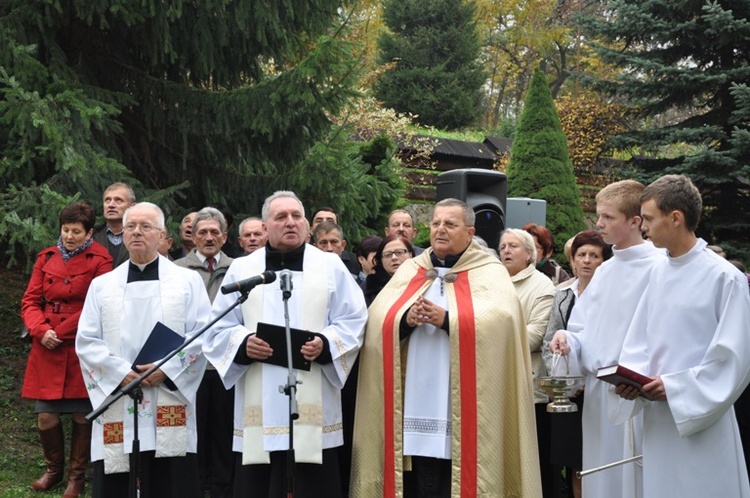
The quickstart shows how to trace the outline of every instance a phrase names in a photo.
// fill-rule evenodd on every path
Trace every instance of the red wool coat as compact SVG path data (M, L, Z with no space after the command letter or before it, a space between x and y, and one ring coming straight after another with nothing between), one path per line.
M22 392L22 397L45 400L87 398L88 394L84 384L78 358L75 352L75 340L78 322L89 286L93 278L112 270L112 258L104 247L95 242L88 250L73 257L65 264L57 246L48 247L39 253L27 288L22 299L22 318L32 338L32 345L26 368ZM63 343L56 349L50 350L40 344L44 334L52 328Z

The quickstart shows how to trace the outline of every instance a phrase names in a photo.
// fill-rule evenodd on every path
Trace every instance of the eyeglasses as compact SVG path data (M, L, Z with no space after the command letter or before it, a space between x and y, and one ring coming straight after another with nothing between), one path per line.
M385 259L389 259L395 256L400 257L406 255L409 251L406 249L398 249L396 250L382 253L382 258Z
M129 232L134 232L139 227L141 232L146 233L150 232L154 230L160 230L162 229L148 224L141 225L133 223L129 223L124 227L124 231Z

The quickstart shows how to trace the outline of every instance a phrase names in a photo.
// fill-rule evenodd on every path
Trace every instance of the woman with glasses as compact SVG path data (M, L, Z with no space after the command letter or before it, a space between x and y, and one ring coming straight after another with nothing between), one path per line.
M112 258L107 250L92 239L96 213L90 205L76 202L64 208L59 216L60 236L55 246L48 247L39 253L27 288L22 300L22 317L32 339L31 349L25 373L22 396L36 400L35 411L38 415L37 423L47 471L29 487L35 491L47 491L62 483L64 467L64 436L60 418L61 413L71 413L73 422L68 483L64 498L76 498L83 492L84 476L89 459L91 426L84 418L92 409L74 346L80 315L89 286L94 278L112 269Z
M379 245L374 258L374 272L370 275L368 275L365 286L365 297L367 305L369 306L383 287L385 286L401 264L408 259L414 257L415 253L412 245L406 238L397 234L390 234L385 237Z
M612 256L612 249L595 230L586 230L578 234L573 240L571 248L571 262L576 279L566 282L566 286L556 292L542 348L544 361L548 371L552 376L552 354L548 346L557 330L566 329L568 321L576 301L584 292L598 267ZM572 399L579 407L578 412L554 414L551 418L551 446L550 450L551 464L566 467L566 478L572 489L572 496L578 498L582 496L580 479L575 477L575 472L582 469L582 418L583 394Z
M372 266L364 284L364 291L366 303L368 307L403 262L414 256L414 249L407 239L394 233L386 236L375 248L368 244L372 244L372 236L364 240L356 250L363 268L367 271L366 260L372 261ZM359 363L357 358L351 369L346 383L342 391L342 410L344 429L344 443L340 449L340 469L344 496L348 496L349 480L351 472L352 442ZM369 254L370 250L374 251L374 256L370 259ZM368 252L368 256L364 262L362 255Z

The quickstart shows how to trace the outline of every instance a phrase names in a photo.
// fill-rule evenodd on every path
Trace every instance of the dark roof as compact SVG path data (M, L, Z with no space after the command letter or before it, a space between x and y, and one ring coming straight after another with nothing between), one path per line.
M468 158L473 158L491 160L497 159L497 156L493 150L482 143L439 138L438 142L433 151L433 155L438 154L446 156L454 156Z
M487 145L493 149L496 154L502 154L510 151L512 144L512 139L507 137L489 136L485 136L485 139L483 143Z
M487 160L494 161L498 159L497 151L504 152L510 147L511 139L499 137L486 137L484 142L473 142L442 138L424 136L435 143L433 150L432 156L446 156ZM400 146L402 150L408 150L412 148L401 144Z

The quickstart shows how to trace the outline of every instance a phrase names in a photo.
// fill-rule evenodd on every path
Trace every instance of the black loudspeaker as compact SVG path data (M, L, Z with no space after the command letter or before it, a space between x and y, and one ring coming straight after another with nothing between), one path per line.
M455 198L465 202L474 209L476 216L475 226L477 235L486 241L489 247L498 250L501 232L506 228L506 217L507 178L504 173L490 170L478 169L459 169L441 173L437 178L437 201L449 198Z

